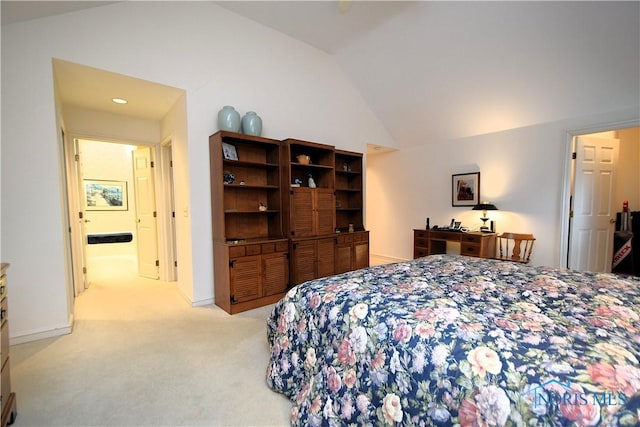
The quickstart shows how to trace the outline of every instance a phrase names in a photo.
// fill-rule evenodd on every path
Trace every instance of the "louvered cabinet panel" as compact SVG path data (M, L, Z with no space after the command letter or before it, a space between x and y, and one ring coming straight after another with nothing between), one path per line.
M336 243L336 274L358 269L364 268L369 266L369 231L361 231L363 232L341 233L337 236Z
M294 188L291 190L292 222L291 237L308 237L314 235L314 222L313 199L313 189L307 188Z
M289 260L286 253L273 253L275 254L264 255L262 256L263 268L263 292L265 296L286 292L289 282Z
M294 284L298 284L308 280L312 280L316 277L315 268L316 247L315 240L307 240L303 241L295 242L292 245L292 281Z
M334 274L335 270L335 261L334 257L335 243L335 238L327 238L323 239L318 239L316 249L317 264L316 277L326 277Z
M335 260L335 273L340 274L351 270L352 262L352 245L349 243L339 243L336 245Z
M366 235L366 241L358 241L354 242L354 252L353 269L360 269L364 268L369 267L369 249L368 232L366 233L362 233Z
M335 198L332 190L324 189L316 189L315 194L315 204L314 208L315 210L314 214L316 218L316 235L323 235L335 233Z
M262 273L261 268L260 255L255 256L248 256L235 259L231 261L230 271L231 297L232 303L242 302L257 298L262 296L262 282L260 279Z

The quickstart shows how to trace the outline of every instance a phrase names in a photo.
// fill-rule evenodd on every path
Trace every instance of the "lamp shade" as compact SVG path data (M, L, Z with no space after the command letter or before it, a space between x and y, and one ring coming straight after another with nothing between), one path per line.
M483 201L473 207L472 210L479 210L483 211L494 210L498 210L498 209L494 204L487 202Z

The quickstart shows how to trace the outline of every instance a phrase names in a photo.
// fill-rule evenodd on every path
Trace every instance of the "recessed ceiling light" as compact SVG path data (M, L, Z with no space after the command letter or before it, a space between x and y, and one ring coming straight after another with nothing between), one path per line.
M127 104L128 102L127 100L120 98L114 98L111 100L115 103L120 104Z

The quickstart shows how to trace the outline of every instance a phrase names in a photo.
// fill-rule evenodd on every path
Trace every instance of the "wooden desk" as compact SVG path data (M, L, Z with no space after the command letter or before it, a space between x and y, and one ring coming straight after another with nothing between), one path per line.
M460 254L462 255L486 258L493 258L496 254L496 233L468 232L461 232L436 230L414 229L414 259L433 254L441 254L446 253L446 242L455 242L460 243Z

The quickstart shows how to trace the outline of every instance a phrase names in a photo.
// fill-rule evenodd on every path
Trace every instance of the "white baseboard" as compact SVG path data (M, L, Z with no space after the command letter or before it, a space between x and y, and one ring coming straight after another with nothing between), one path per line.
M193 307L199 307L208 305L212 305L214 303L214 299L213 298L209 298L201 300L196 301L192 301L191 297L185 293L183 291L180 287L181 286L177 286L177 288L178 292L185 301Z
M62 326L51 329L35 331L29 331L18 334L10 337L10 345L16 345L44 339L49 338L70 334L72 331L72 327L73 323L72 320L68 326Z
M374 258L383 261L390 263L395 262L400 262L407 261L407 259L394 257L378 254L370 254L370 258Z
M214 304L214 299L212 298L208 298L206 299L197 301L193 301L192 303L192 307L200 307Z

